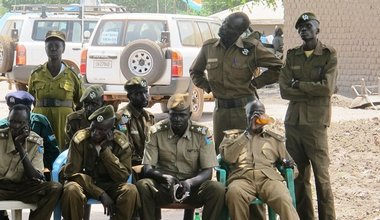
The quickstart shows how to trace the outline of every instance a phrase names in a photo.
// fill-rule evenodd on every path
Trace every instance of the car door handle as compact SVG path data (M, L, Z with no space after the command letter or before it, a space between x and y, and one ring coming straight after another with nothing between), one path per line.
M71 49L76 51L77 50L81 50L81 48L73 48Z

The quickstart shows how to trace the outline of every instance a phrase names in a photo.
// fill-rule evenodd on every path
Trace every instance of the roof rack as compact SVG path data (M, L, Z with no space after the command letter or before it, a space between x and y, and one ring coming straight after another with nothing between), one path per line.
M120 13L127 12L125 7L114 4L104 4L97 6L83 6L78 4L63 5L59 4L24 4L20 5L12 5L12 12L27 13L41 13L46 15L46 13L63 14L69 14L80 15L82 12L82 7L84 7L83 11L85 15L101 15L111 13Z

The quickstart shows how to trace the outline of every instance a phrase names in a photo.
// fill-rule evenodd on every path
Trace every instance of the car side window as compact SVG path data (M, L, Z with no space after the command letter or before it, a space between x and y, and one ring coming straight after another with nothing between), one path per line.
M94 45L101 46L120 46L122 41L121 40L123 32L123 21L121 20L111 20L107 21L103 21L100 25L98 29L99 30L95 36Z
M140 39L148 39L154 41L160 41L161 33L163 31L164 31L165 22L163 21L135 20L137 21L128 21L126 34L125 39L125 44L127 44L135 40Z
M42 20L38 20L36 21L35 21L33 30L32 39L36 41L44 41L46 33L51 30L58 30L63 32L67 35L65 36L68 37L68 31L69 24L68 26L68 21L56 21ZM67 38L68 43L69 42L71 41L70 38Z
M209 26L207 22L196 22L200 31L202 39L202 43L203 42L207 40L212 38L212 36Z
M221 25L217 23L212 22L208 23L210 24L211 34L212 32L213 38L216 38L220 37L218 35L219 30Z
M195 31L193 27L193 22L191 21L177 21L178 29L179 29L180 39L183 46L196 46L196 36Z

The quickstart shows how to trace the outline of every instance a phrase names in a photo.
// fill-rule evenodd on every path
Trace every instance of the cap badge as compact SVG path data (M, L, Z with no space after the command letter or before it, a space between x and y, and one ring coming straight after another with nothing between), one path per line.
M249 49L245 48L243 48L241 52L243 55L247 56L249 53L250 52Z
M102 122L104 119L102 115L99 115L97 118L97 122Z
M146 81L144 79L142 82L141 80L141 85L142 87L146 87L147 85Z
M307 14L303 14L305 15L302 15L302 19L306 21L306 20L310 19L309 18Z
M95 92L93 90L92 93L91 91L89 95L91 99L94 99L96 96Z
M15 103L15 98L14 97L10 97L9 101L11 102L9 103Z

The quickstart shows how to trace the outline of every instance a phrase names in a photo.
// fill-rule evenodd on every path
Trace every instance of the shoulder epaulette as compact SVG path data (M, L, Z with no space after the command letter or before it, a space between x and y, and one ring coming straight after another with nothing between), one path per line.
M322 48L325 49L329 50L331 54L332 53L336 53L336 51L333 47L328 45L322 44Z
M73 139L73 141L77 144L78 144L87 138L90 137L90 130L88 129L83 129L78 131L74 134Z
M257 46L260 42L257 40L253 38L243 38L243 40L244 48L248 48L249 49Z
M291 48L287 50L287 52L288 54L294 51L295 51L300 48L300 46L296 46L298 47Z
M234 139L238 137L238 136L244 132L244 130L238 129L231 129L229 130L223 131L223 132L225 135L225 137Z
M80 119L84 118L83 117L84 109L83 109L70 113L67 117L67 121L75 120Z
M208 130L208 127L201 125L195 124L193 124L191 125L189 130L196 133L203 134L201 135L206 135Z
M168 119L161 121L158 123L150 127L150 132L153 134L161 131L168 130L170 128L169 121Z
M36 133L32 131L30 131L30 133L28 137L27 136L27 141L35 143L41 146L43 145L43 139Z
M126 135L120 131L116 130L112 131L114 132L114 140L120 147L124 148L130 145L126 145L127 142L128 144L128 139Z
M32 70L32 74L42 69L43 67L42 63L41 65L37 66L36 68Z
M284 142L285 142L285 138L283 136L269 130L265 130L264 133L265 134L269 135L270 136L279 141Z
M210 44L216 43L218 40L218 38L213 38L206 40L203 44L203 46Z
M0 139L8 139L9 133L9 127L5 127L5 128L0 129Z

